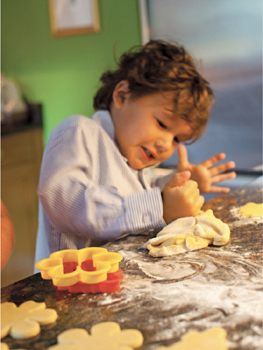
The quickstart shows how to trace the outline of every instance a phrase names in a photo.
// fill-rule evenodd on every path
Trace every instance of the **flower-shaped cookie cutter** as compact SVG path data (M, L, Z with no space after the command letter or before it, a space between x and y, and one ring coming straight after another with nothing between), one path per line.
M109 293L119 291L120 289L120 281L123 280L122 271L119 267L119 263L123 258L120 253L108 252L106 248L96 247L89 247L78 250L70 249L58 251L51 254L49 258L41 260L35 264L36 269L40 270L43 279L52 279L53 284L57 287L58 290L67 290L73 293L90 293L105 292Z

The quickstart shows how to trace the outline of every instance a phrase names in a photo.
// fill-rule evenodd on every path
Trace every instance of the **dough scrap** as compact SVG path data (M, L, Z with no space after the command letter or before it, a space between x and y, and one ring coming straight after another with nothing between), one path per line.
M9 346L5 343L1 343L1 350L9 350Z
M40 325L46 325L55 322L57 318L57 313L55 310L46 308L45 302L39 303L32 301L26 301L18 307L13 303L7 302L1 304L1 339L9 334L11 336L16 339L25 339L33 337L40 333Z
M61 333L58 337L58 344L50 347L49 346L48 350L81 350L85 349L94 350L115 350L119 349L132 350L140 347L143 343L143 337L140 331L133 329L121 330L119 324L115 322L103 322L95 325L91 328L91 335L84 329L70 329Z
M167 225L163 230L158 233L156 237L149 240L145 243L143 247L149 250L149 254L154 257L170 256L200 249L212 244L218 246L226 244L229 240L230 236L230 231L229 226L214 216L212 210L208 210L195 217L180 218Z
M196 331L192 331L186 334L182 338L182 340L167 347L165 346L158 347L158 348L154 350L188 350L192 349L197 350L227 350L228 348L226 344L226 332L223 328L219 327L214 327L201 332Z
M1 342L0 349L3 350L9 350L9 348L8 344L4 343ZM25 350L27 349L18 348L20 349L15 349L18 350Z
M262 217L263 215L263 203L259 204L253 203L254 202L250 202L245 205L241 207L240 206L239 212L241 215L249 217Z

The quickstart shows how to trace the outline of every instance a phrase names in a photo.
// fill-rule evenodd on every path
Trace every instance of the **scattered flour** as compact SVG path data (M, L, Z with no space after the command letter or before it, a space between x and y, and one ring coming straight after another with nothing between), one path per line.
M152 340L156 342L174 338L183 334L190 324L193 330L199 327L207 328L212 327L223 327L226 331L248 321L251 326L244 334L242 341L242 347L250 346L251 349L257 349L263 336L263 330L256 324L262 324L263 316L262 289L263 285L262 270L259 265L248 262L235 252L223 250L217 251L209 250L201 253L191 252L186 255L168 258L154 259L150 263L141 252L122 250L121 253L127 265L125 269L121 292L118 296L108 295L104 300L99 302L100 305L106 305L116 312L122 308L136 305L136 310L143 310L146 305L150 326L159 328ZM219 255L224 255L224 259L230 259L236 261L231 272L220 265ZM226 281L217 276L219 272L229 275ZM134 275L134 265L141 271L143 275ZM229 349L236 349L232 338ZM140 317L138 317L138 330L144 326L140 324ZM181 312L176 310L186 310Z
M246 217L240 214L239 211L241 207L234 208L229 211L236 220L234 221L235 222L229 223L230 228L233 226L242 226L252 224L259 224L263 223L263 217Z

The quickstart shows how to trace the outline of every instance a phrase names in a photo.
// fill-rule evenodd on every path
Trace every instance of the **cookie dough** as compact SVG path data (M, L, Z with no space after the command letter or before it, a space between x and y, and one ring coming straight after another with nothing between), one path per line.
M113 350L120 349L131 350L139 348L143 343L143 337L141 333L137 330L133 329L121 330L119 324L115 322L105 322L94 325L91 329L91 335L84 329L70 329L61 333L58 337L58 344L47 349L50 350L66 350L70 349L79 350L87 349L92 350Z
M172 345L167 347L163 346L157 348L156 350L187 350L191 349L198 350L227 350L226 339L226 333L224 329L219 327L208 329L202 332L192 331L183 336L181 341Z
M160 257L173 255L201 249L211 244L219 246L227 243L230 237L230 231L229 226L214 216L212 210L208 210L195 217L190 217L180 218L167 225L163 230L158 233L156 237L149 240L143 247L149 250L149 254L154 257Z
M243 206L239 209L239 213L244 216L251 217L262 217L263 215L263 204L258 204L251 202Z
M9 334L11 336L16 339L25 339L33 337L40 333L40 325L46 325L55 322L57 318L57 313L55 310L46 308L45 302L39 303L32 301L26 301L18 307L13 303L7 302L1 304L1 339Z
M2 350L9 350L9 348L8 344L4 343L1 343L0 348ZM18 350L25 350L27 349L22 349L18 348L20 349L15 349Z

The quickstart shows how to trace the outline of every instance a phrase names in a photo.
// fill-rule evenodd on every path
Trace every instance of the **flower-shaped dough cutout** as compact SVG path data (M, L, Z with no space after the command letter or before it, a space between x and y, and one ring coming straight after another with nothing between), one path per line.
M40 333L40 325L46 325L55 322L57 318L57 313L55 310L46 308L45 302L39 303L32 301L26 301L18 307L13 303L7 302L1 304L1 339L10 334L13 338L18 339L25 339L33 337Z
M196 331L192 331L186 334L182 338L182 340L168 347L164 346L159 347L154 350L187 350L191 349L198 350L227 350L226 337L226 333L224 329L220 327L214 327L201 332Z
M121 330L119 324L115 322L105 322L94 325L91 329L90 335L85 329L72 329L62 332L58 337L58 344L47 349L49 350L120 350L131 350L139 348L143 343L143 337L140 331L133 329Z
M3 350L9 350L9 346L5 343L2 343L1 341L0 349ZM27 349L23 349L20 348L18 349L15 350L25 350Z
M208 210L195 217L191 217L179 218L168 225L158 233L156 237L151 239L144 244L144 248L148 249L151 256L156 257L169 256L196 250L204 248L211 244L217 245L219 246L227 243L230 237L230 231L229 226L214 216L212 210Z
M5 343L1 343L1 350L9 350L9 346Z
M250 202L245 205L241 207L240 206L239 212L241 215L249 217L262 217L263 215L263 203L258 204L256 203Z

